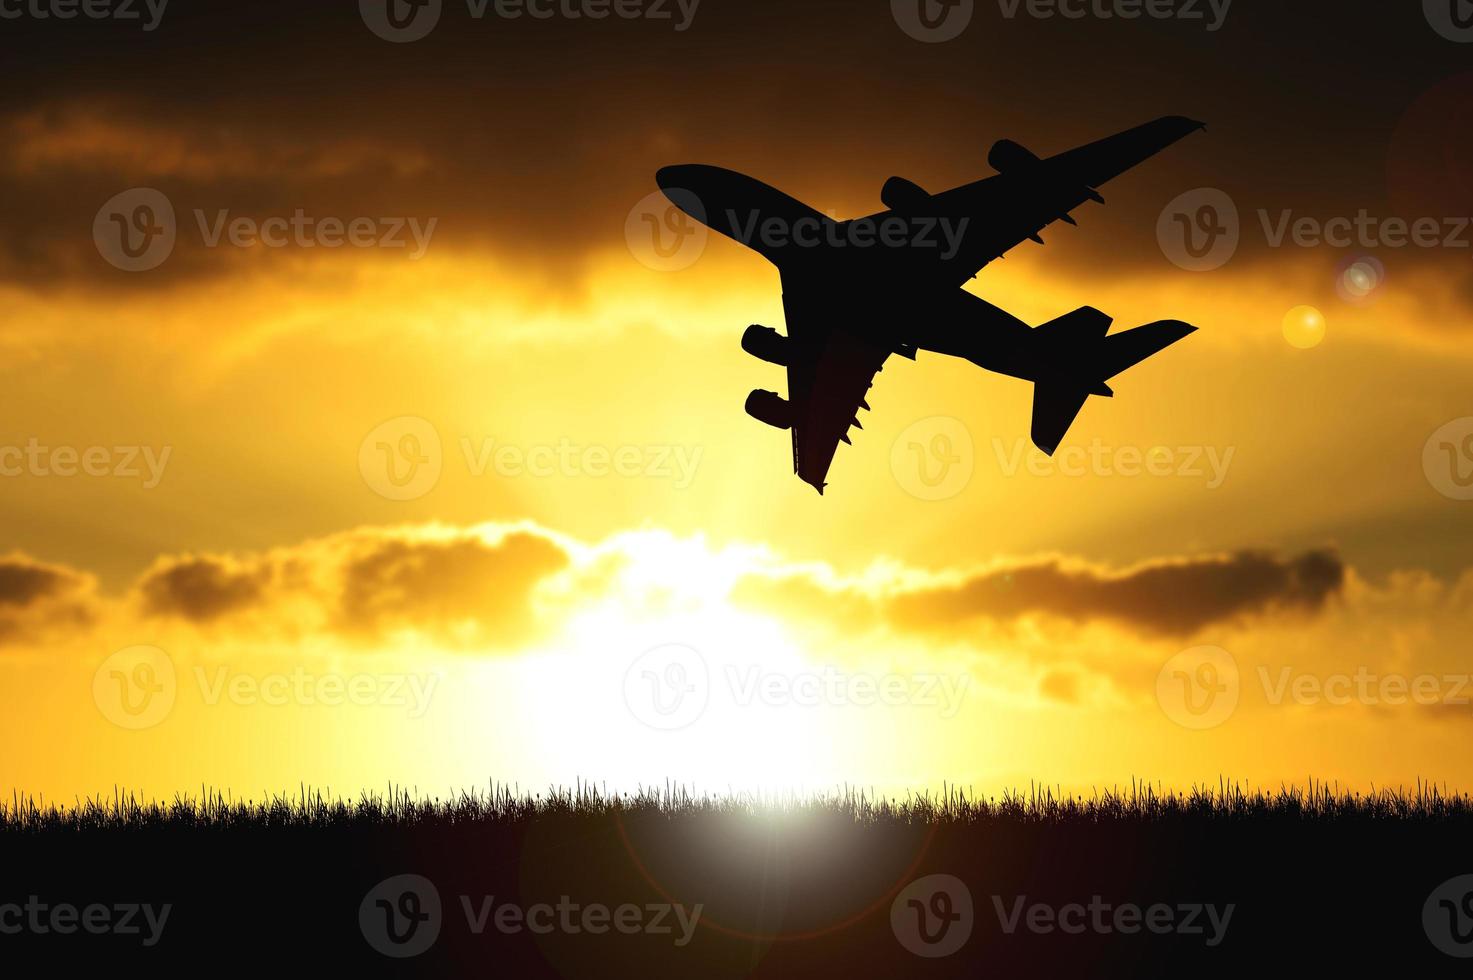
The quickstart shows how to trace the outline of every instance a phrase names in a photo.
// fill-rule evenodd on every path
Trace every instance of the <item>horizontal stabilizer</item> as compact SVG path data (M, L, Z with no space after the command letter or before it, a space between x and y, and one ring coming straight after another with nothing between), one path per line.
M1083 307L1038 327L1039 338L1050 345L1091 346L1106 335L1114 319L1093 307Z
M1140 327L1107 338L1099 364L1101 371L1100 377L1107 381L1129 368L1161 351L1194 332L1197 328L1181 321L1165 320Z
M1180 321L1160 321L1111 336L1104 336L1112 319L1088 306L1035 329L1035 335L1041 343L1039 368L1036 376L1032 437L1034 444L1047 455L1054 455L1090 395L1112 397L1114 393L1107 381L1194 332L1196 328Z

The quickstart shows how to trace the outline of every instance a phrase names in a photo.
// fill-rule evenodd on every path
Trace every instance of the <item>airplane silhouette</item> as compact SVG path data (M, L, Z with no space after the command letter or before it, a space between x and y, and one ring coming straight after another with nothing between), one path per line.
M1206 125L1183 117L1167 117L1044 160L1010 139L995 143L987 159L998 175L933 195L904 178L891 177L880 193L885 212L840 223L758 180L724 168L696 164L662 167L655 180L672 204L695 219L767 257L781 272L787 336L757 324L746 329L741 345L749 354L787 369L789 398L758 389L747 398L746 411L760 421L792 432L794 473L821 493L839 442L848 442L875 376L893 353L915 360L918 350L965 358L984 369L1035 383L1032 441L1052 457L1090 395L1112 397L1108 380L1196 330L1185 322L1165 320L1107 337L1113 318L1087 306L1036 328L960 288L987 265L1027 239L1042 244L1041 231L1056 220L1076 225L1070 212L1087 202L1105 203L1096 188Z

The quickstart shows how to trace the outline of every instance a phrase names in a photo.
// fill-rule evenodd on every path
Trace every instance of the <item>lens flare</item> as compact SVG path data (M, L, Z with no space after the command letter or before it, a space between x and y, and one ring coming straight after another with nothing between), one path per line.
M1326 327L1325 318L1319 310L1311 306L1297 306L1286 314L1283 321L1283 329L1284 337L1290 345L1300 349L1310 349L1318 346L1324 339Z
M1336 283L1337 292L1341 299L1356 304L1364 304L1372 301L1385 282L1385 268L1383 263L1374 257L1362 256L1348 259L1341 263L1337 270Z

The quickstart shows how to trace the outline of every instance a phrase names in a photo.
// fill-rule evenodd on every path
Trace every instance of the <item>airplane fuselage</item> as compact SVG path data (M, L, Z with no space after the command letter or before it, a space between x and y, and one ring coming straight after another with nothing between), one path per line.
M748 247L767 258L783 275L786 302L815 306L833 325L904 356L913 357L917 349L962 358L996 373L1031 380L1031 328L1021 320L961 289L949 262L963 251L970 236L981 230L968 228L968 219L934 213L903 215L893 211L846 221L835 220L758 179L728 169L704 165L687 165L662 169L656 178L674 205L709 228ZM792 286L801 283L801 296Z

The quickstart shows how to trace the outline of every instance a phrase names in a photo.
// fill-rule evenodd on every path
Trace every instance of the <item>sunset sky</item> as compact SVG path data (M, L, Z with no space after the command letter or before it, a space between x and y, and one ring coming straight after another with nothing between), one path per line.
M708 0L657 18L478 17L454 0L422 40L391 44L350 3L175 3L156 21L5 18L0 265L0 505L0 788L62 800L125 788L163 797L209 785L249 796L313 785L349 795L394 783L435 793L502 780L533 788L585 778L624 788L676 779L709 788L1010 786L1335 780L1361 788L1431 779L1469 788L1473 695L1473 396L1473 46L1440 35L1420 5L1236 0L1215 30L1196 20L1042 17L980 0L960 36L934 44L909 35L889 3ZM1116 380L1114 400L1092 399L1052 464L1029 446L1030 386L930 354L886 365L853 448L841 447L823 498L793 476L787 437L742 414L747 391L785 382L737 346L747 324L784 325L777 272L758 256L714 235L667 260L651 250L645 215L667 218L653 175L665 164L704 162L748 172L840 218L873 213L892 174L937 191L988 175L987 149L1004 137L1049 155L1171 113L1209 126L1108 186L1097 204L982 272L969 289L1034 324L1090 304L1125 328L1170 317L1201 330ZM1191 272L1172 261L1170 204L1205 187L1234 202L1240 243L1221 268ZM128 272L110 217L173 209L174 248L152 268ZM647 685L671 682L693 700L662 714ZM271 246L230 230L237 219L282 234ZM1324 315L1323 336L1289 314L1305 305ZM1348 231L1348 248L1318 240L1313 229Z

